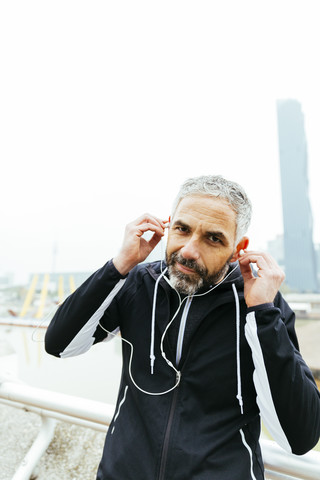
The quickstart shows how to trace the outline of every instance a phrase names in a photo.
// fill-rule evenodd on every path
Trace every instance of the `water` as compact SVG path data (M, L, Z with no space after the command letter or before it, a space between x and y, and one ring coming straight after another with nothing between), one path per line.
M5 372L15 376L29 385L36 387L114 404L116 399L121 370L121 341L119 337L108 342L95 345L86 353L76 357L61 359L49 355L45 352L43 340L45 332L44 328L36 328L0 325L0 344L1 348L0 363L0 372Z

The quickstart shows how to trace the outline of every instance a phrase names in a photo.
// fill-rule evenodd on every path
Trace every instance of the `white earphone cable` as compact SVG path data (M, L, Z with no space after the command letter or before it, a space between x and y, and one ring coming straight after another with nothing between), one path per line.
M160 346L161 354L169 367L173 369L176 375L176 382L174 386L167 390L160 392L149 392L140 387L135 381L132 374L132 362L134 350L133 344L122 336L120 338L121 340L129 345L131 349L128 367L129 376L132 382L137 389L143 393L154 396L158 396L166 394L174 390L179 385L181 378L181 373L167 357L164 351L164 339L168 330L177 316L183 303L190 296L187 296L181 300L180 294L165 275L167 267L162 271L163 260L161 260L160 267L161 273L156 282L153 300L152 322L151 333L150 358L151 372L153 375L155 358L154 353L155 323L156 297L159 281L163 278L177 294L179 299L179 305L176 311L170 321L167 325L161 337ZM237 267L236 266L217 284L204 293L198 294L194 294L193 297L198 297L206 295L215 289L222 283L234 272ZM101 325L99 320L99 326L109 335L116 337L118 335L109 331Z

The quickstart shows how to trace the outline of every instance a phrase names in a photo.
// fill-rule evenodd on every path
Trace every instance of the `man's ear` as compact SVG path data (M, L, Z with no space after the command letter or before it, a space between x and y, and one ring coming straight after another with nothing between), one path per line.
M249 244L249 238L245 236L244 235L237 245L233 255L230 261L233 262L237 261L240 257L239 252L242 250L246 250Z

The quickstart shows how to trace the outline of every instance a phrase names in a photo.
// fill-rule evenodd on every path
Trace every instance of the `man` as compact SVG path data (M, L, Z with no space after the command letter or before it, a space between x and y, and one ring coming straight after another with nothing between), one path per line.
M320 396L310 371L301 357L294 328L294 314L277 291L285 276L269 254L247 250L249 240L245 235L250 221L251 206L243 188L217 175L187 179L176 198L169 229L165 264L158 262L140 265L163 237L166 224L164 220L146 214L127 226L123 244L117 256L94 274L62 304L49 326L46 336L46 350L51 354L62 357L83 353L94 344L114 335L119 328L123 341L123 369L115 415L108 431L103 455L97 475L97 480L260 480L264 478L259 442L260 428L260 413L273 436L285 449L297 454L304 454L318 442L320 431ZM154 233L148 241L142 234L149 231ZM252 272L251 263L258 269L256 277Z

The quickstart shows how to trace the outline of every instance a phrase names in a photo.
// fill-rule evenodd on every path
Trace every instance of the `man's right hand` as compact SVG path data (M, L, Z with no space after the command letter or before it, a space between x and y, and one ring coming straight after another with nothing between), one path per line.
M139 263L145 260L147 257L156 246L164 235L164 230L166 226L164 221L154 216L147 214L145 214L140 217L126 226L124 239L121 249L117 256L113 258L114 265L121 275L125 275L134 267ZM152 237L148 240L142 237L144 233L149 231L153 233Z

